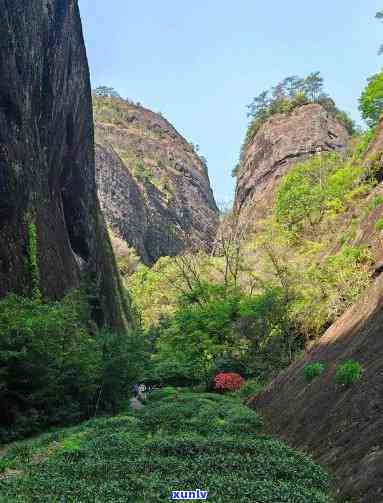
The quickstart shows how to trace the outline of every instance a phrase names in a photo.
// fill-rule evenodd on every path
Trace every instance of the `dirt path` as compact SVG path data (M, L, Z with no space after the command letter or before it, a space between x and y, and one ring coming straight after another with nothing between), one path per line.
M139 410L143 405L137 398L133 397L132 399L131 397L129 404L130 402L130 407L134 410Z

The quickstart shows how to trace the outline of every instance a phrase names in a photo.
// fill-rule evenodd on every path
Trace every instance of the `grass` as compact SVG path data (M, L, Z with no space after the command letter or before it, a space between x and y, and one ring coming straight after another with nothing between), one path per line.
M0 502L72 503L119 502L146 503L167 501L172 490L191 490L200 489L209 491L208 499L216 503L233 501L266 503L328 503L333 501L329 494L329 479L326 473L310 459L287 447L284 443L262 435L262 422L256 414L241 404L237 398L220 395L167 389L163 392L154 392L146 406L136 413L92 420L77 427L46 434L31 440L16 443L9 447L1 460L3 479L0 472Z

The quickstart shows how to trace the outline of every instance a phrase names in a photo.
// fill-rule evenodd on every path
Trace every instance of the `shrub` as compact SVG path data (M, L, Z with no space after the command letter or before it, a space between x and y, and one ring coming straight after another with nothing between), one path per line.
M94 333L89 330L88 322L90 318L88 301L84 291L74 291L58 302L45 302L40 298L29 299L10 295L0 301L0 440L17 438L35 433L49 426L73 423L88 417L102 410L115 410L126 396L131 383L141 371L141 365L144 360L142 343L143 338L138 335L113 334L104 330Z
M358 362L350 360L342 364L337 367L335 379L337 384L340 384L346 386L350 386L359 380L360 380L362 373L362 366Z
M214 389L222 391L236 391L240 389L244 382L244 380L239 374L233 373L220 373L215 376L214 381Z
M309 364L304 367L304 375L306 382L310 382L321 375L323 373L324 369L325 368L323 363L317 362L315 363Z
M307 235L311 232L313 236L317 236L321 224L325 219L345 211L351 202L359 195L369 188L361 182L363 170L360 166L345 162L339 155L333 153L316 156L302 163L296 164L282 180L278 188L274 211L278 222L301 235Z
M383 231L383 218L379 218L375 224L375 229L378 231Z
M368 204L367 208L371 211L377 208L382 204L383 204L383 197L380 195L375 195Z
M364 132L361 136L359 142L356 146L355 148L355 152L358 157L362 157L366 152L371 142L375 135L375 128L371 128Z
M262 390L264 386L260 381L254 379L250 379L244 382L244 383L239 390L238 393L241 398L246 400L247 399L257 394Z

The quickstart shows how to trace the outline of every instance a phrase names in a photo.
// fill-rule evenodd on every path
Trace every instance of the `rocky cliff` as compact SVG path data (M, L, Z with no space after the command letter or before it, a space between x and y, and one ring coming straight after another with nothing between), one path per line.
M370 209L358 224L357 232L351 244L356 245L364 244L371 248L375 261L375 281L362 298L342 315L307 354L275 379L265 390L250 400L249 404L268 420L271 432L285 439L294 447L306 450L335 474L334 487L340 501L356 501L362 503L381 503L383 499L383 342L382 334L383 316L383 232L381 224L383 213L383 184L381 181L369 195ZM382 180L383 164L383 120L379 125L363 161L372 166ZM359 361L363 368L362 378L348 388L335 383L335 375L337 366L349 360ZM304 366L317 362L323 362L326 368L323 374L308 384L304 377Z
M97 199L94 166L94 151L91 94L87 61L77 0L28 0L0 0L0 206L0 296L12 292L29 295L37 288L46 298L60 298L69 290L79 286L84 275L92 282L94 293L93 316L99 324L107 323L115 328L123 328L127 319L127 307L121 293L113 255Z
M212 246L218 224L218 212L211 190L206 166L190 144L162 116L120 98L94 96L94 109L96 140L96 160L97 182L102 209L108 224L116 234L137 250L144 263L151 264L162 256L175 255L187 247L209 251Z
M256 221L264 217L272 204L278 180L285 174L292 165L309 157L319 152L332 151L343 152L346 148L349 137L346 128L319 104L308 104L297 108L289 114L276 114L264 123L258 131L243 153L238 173L234 207L241 214Z

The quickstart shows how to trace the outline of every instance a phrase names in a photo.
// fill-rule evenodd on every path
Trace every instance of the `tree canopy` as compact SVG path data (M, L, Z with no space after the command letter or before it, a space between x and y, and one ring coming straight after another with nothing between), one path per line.
M114 88L106 86L99 86L93 90L93 94L98 97L106 98L107 97L118 98L122 97L119 94Z
M317 103L321 105L341 123L345 126L350 135L356 133L356 128L354 123L350 116L345 112L338 109L334 101L324 90L324 79L319 72L313 72L303 78L295 75L287 77L275 86L263 91L253 99L251 103L247 106L248 110L247 114L250 120L245 139L241 149L241 159L247 146L252 140L261 126L268 118L277 113L288 113L292 111L297 107L311 103ZM232 173L235 177L239 170L235 168Z
M378 122L383 112L383 71L374 75L368 79L368 84L364 90L359 100L360 104L359 108L361 112L362 116L370 127L374 127Z

